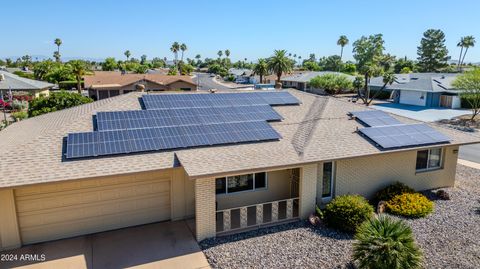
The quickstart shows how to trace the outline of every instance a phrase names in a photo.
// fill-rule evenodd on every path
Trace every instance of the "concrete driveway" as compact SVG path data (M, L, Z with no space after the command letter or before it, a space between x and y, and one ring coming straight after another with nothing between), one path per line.
M26 246L13 251L5 251L0 254L16 254L18 258L26 254L37 254L37 260L42 258L42 253L46 259L42 262L32 261L0 262L0 268L27 268L31 269L48 268L86 268L90 269L103 268L211 268L185 221L176 221L151 224L67 239Z
M426 122L432 122L444 119L450 119L459 116L469 114L471 113L470 110L457 109L437 108L426 107L407 105L392 103L382 103L380 104L373 105L370 107L380 110L394 114L418 120Z

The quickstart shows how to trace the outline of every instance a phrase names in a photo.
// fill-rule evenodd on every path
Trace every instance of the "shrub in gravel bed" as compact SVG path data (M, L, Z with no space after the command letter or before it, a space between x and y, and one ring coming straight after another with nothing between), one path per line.
M355 232L356 228L360 225L366 220L371 218L373 216L374 210L373 208L365 198L359 195L343 195L337 197L330 202L326 207L324 211L325 215L325 220L328 226L337 229L348 232Z
M353 244L353 259L357 262L360 269L384 268L393 269L403 269L420 268L422 259L422 253L415 243L414 236L410 227L403 221L394 219L385 215L381 215L377 218L373 218L365 222L359 227L355 236L356 241Z
M390 200L394 197L400 194L407 193L415 193L415 190L404 184L400 182L396 182L396 183L390 185L376 192L372 201L375 206L381 201L385 201L386 202Z
M434 203L422 194L418 193L405 193L396 196L386 203L387 208L390 213L407 217L415 218L424 217L433 212L434 207Z

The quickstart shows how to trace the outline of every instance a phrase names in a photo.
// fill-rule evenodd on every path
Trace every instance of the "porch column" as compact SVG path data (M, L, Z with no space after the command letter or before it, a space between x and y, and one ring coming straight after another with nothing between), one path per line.
M12 189L8 189L6 190L0 190L0 250L5 249L12 249L17 248L21 246L21 241L20 237L16 211L15 206L14 193Z
M216 199L215 192L215 178L209 178L207 179L199 179L195 180L195 212L196 232L196 236L197 242L207 238L215 237L216 233L216 208L215 203Z
M317 181L317 164L311 164L302 167L300 176L299 197L299 217L304 219L308 218L309 214L314 212L316 203Z

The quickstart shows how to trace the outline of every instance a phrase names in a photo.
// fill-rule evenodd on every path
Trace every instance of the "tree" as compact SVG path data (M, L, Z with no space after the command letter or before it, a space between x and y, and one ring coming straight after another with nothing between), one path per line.
M353 85L351 80L345 75L341 74L331 73L332 74L327 74L319 76L314 77L309 81L309 85L314 88L326 90L324 91L328 93L334 95L339 93L342 91L349 91L353 89Z
M180 44L177 42L175 42L171 45L170 49L174 54L174 64L177 65L178 57L178 52L180 49Z
M293 62L286 55L286 51L284 50L274 50L274 55L269 58L268 60L267 67L268 65L268 70L276 74L277 78L275 87L277 88L281 88L281 81L280 81L282 74L284 74L290 72L293 68Z
M264 79L264 76L268 75L268 65L266 60L264 59L259 59L257 64L254 66L253 70L254 74L259 75L260 79L260 83L262 83L264 82L263 77Z
M126 55L127 60L128 62L131 55L131 52L128 50L127 49L124 53L125 57Z
M313 71L321 71L322 69L317 63L309 60L308 61L304 61L302 65L306 70Z
M359 227L355 236L356 240L353 245L353 257L358 263L360 269L406 269L421 268L422 252L415 243L413 232L409 226L401 220L397 220L385 215L380 215L379 217L370 219L365 222Z
M382 57L384 49L384 42L382 34L377 34L375 35L370 35L369 37L363 36L357 40L353 44L353 56L356 61L357 67L357 71L364 76L363 83L364 81L364 86L363 93L358 89L359 96L366 105L369 105L371 101L369 101L370 97L370 93L369 84L371 77L380 75L384 71L379 64L380 57Z
M415 63L411 60L410 60L405 57L403 58L401 58L394 62L394 73L402 73L402 69L403 71L406 67L407 68L411 71L414 71L416 68Z
M226 58L229 58L230 54L230 50L226 49L224 53L225 53Z
M476 41L475 40L474 36L466 36L462 38L462 49L465 48L465 51L463 55L462 59L460 63L460 65L464 65L465 55L466 57L467 52L470 47L474 47Z
M104 62L101 64L103 72L104 71L113 71L118 68L117 62L116 62L115 58L111 57L107 57Z
M461 37L460 41L457 43L457 47L461 47L460 55L458 61L457 67L459 70L461 65L463 52L465 41L465 37Z
M341 68L342 64L342 62L340 56L336 55L332 55L330 56L321 58L319 62L319 66L320 66L322 70L331 71L337 71Z
M356 73L356 65L352 62L349 61L344 64L342 64L341 72L353 75L354 74Z
M474 121L476 116L480 113L480 68L476 68L473 70L465 73L461 75L456 78L452 85L456 88L459 92L460 97L467 102L472 110L472 116L470 120Z
M312 52L309 56L309 57L308 61L315 62L316 62L316 55L313 53Z
M187 49L188 49L186 44L184 43L183 42L180 46L181 54L181 60L183 63L184 53Z
M84 76L89 72L89 68L86 63L85 61L79 60L73 60L69 62L69 64L71 67L73 75L74 75L77 82L77 90L80 95L82 92L81 84L83 76Z
M47 113L56 111L76 106L87 103L94 102L91 98L83 96L81 94L63 91L57 92L52 92L47 96L41 96L32 100L29 104L28 113L29 117L32 117Z
M428 29L423 35L420 45L417 49L418 59L418 64L422 72L436 72L448 65L447 62L449 60L448 51L445 44L445 35L442 30L436 29Z
M142 56L141 54L140 63L141 65L145 65L147 62L147 55L143 54Z
M46 60L46 61L39 62L35 64L34 69L34 75L35 79L40 80L46 80L47 74L51 73L55 66L55 63L50 60Z
M224 51L219 50L217 53L217 54L220 60L221 56L222 58L223 52Z
M162 59L158 57L154 57L151 62L152 69L153 68L158 68L165 67L166 65L165 61Z
M341 48L340 61L343 57L343 50L345 46L349 43L349 41L347 37L348 36L342 35L338 38L337 45L341 46Z
M57 47L57 51L55 52L54 53L54 57L58 63L61 59L59 58L61 57L60 52L60 47L62 43L62 40L60 38L56 38L54 41L54 43Z

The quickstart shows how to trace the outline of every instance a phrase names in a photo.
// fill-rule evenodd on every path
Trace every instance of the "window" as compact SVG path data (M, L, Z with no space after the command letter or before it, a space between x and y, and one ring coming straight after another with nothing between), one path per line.
M442 153L442 149L440 148L433 148L435 149L426 150L422 150L417 152L416 169L418 171L420 171L438 169L441 167Z
M216 179L216 194L225 194L246 191L251 191L263 189L267 188L267 176L266 172L261 172L263 173L248 174L226 177Z
M327 162L323 163L323 169L322 188L322 198L327 198L332 197L333 181L334 176L333 169L333 163L331 162Z

